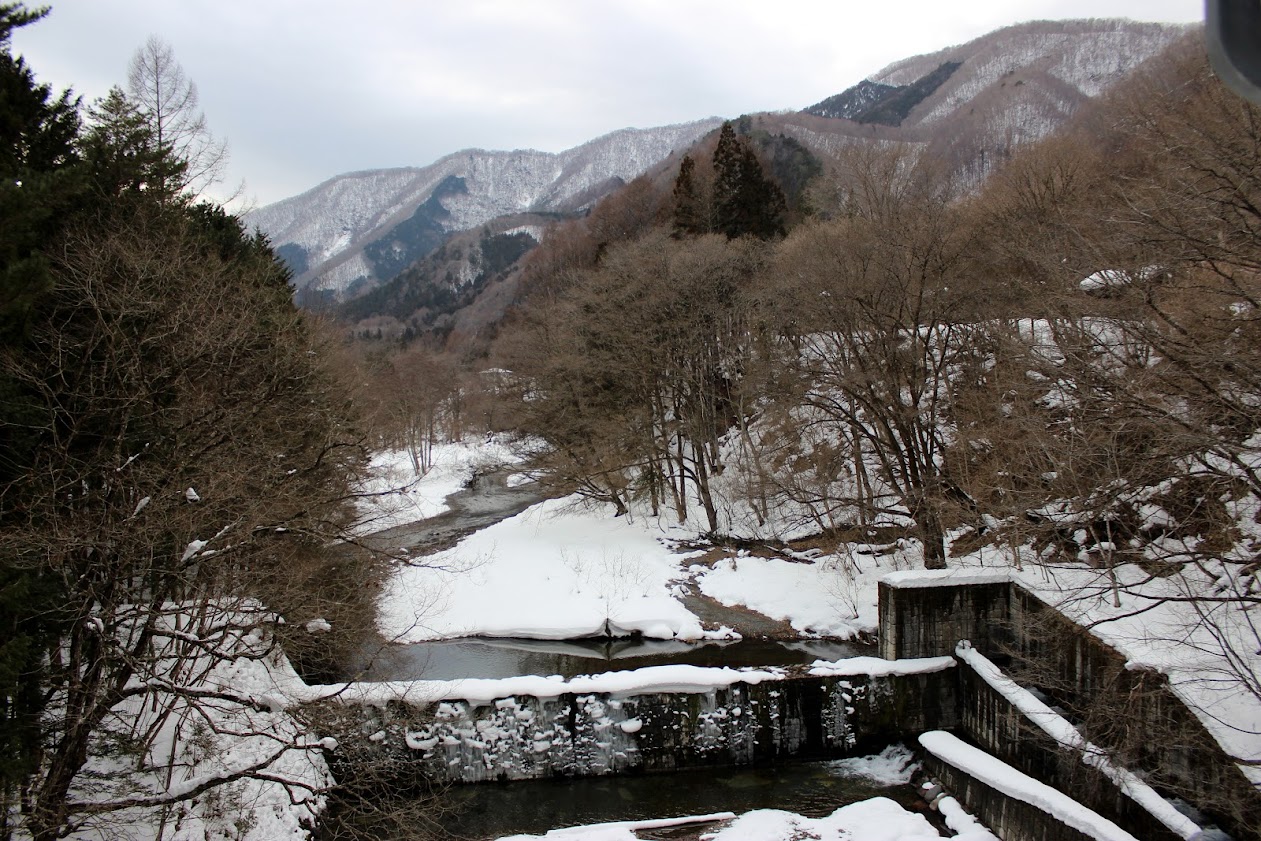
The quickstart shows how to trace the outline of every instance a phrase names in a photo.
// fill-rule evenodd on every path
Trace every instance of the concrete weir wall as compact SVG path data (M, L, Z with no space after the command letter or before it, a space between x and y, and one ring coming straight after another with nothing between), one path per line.
M929 754L923 760L925 772L934 778L988 828L1004 841L1098 841L1094 837L1050 817L1039 807L1006 794ZM1163 836L1137 836L1146 841L1159 841Z
M1210 815L1238 841L1261 841L1261 795L1158 674L1127 669L1124 657L1011 582L1006 574L953 572L943 575L895 572L880 584L880 652L883 658L857 658L813 671L799 667L729 674L711 684L655 684L608 675L559 685L538 677L513 685L426 687L414 685L339 690L332 715L341 721L338 748L329 754L339 779L362 770L378 781L390 776L439 784L631 773L852 756L930 731L949 730L1015 769L1061 791L1145 841L1179 841L1167 812L1151 811L1109 777L1031 722L1000 678L1002 662L1032 664L1055 687L1041 686L1070 710L1108 709L1132 743L1110 744L1108 731L1087 727L1084 734L1116 759ZM925 765L972 811L1008 841L1076 841L1083 836L1036 807L992 787L967 769L929 756ZM964 639L992 662L982 663L955 645Z
M938 575L919 573L889 575L880 584L881 655L887 657L929 657L951 652L958 640L969 639L975 649L998 663L1010 662L1032 671L1033 679L1061 705L1074 712L1086 737L1132 769L1213 817L1237 839L1261 839L1261 794L1158 672L1130 668L1124 656L1011 581L1005 574L951 572ZM1175 841L1177 837L1097 769L1084 765L1078 753L1066 750L964 664L955 671L959 725L955 732L1007 764L1073 797L1146 841ZM1008 807L981 782L973 780L965 784L959 798L983 820L1002 821ZM1043 838L1039 835L999 835L1005 838ZM968 776L956 769L950 773L961 780Z
M939 667L937 671L879 676L824 677L798 673L754 684L738 683L705 691L621 695L617 693L566 693L555 697L511 696L480 704L454 698L429 705L426 715L415 705L398 701L361 705L348 719L357 723L354 740L362 745L365 738L375 745L373 752L434 782L473 782L583 776L751 764L791 758L835 758L902 739L906 732L955 727L953 669Z

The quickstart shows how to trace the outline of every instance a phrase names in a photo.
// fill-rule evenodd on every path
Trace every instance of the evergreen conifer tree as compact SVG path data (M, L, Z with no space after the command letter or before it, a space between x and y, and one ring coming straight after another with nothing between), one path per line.
M722 127L713 160L715 172L714 199L717 229L731 240L748 234L765 240L783 234L786 203L782 190L766 176L756 155L749 145L737 136L731 122L726 122Z
M681 161L679 173L676 178L673 191L674 209L673 237L680 238L708 233L709 228L703 216L695 173L695 160L689 155L685 155Z
M83 155L90 182L99 199L115 199L165 184L171 172L183 169L183 162L174 158L170 151L158 146L150 121L142 111L119 87L114 86L106 97L94 104L89 113L91 124L82 141Z
M79 129L78 102L68 90L55 97L47 84L38 84L23 58L12 54L11 33L46 16L47 9L30 11L19 3L0 4L0 287L0 349L21 344L33 315L54 286L50 264L40 249L56 234L68 212L75 206L78 189L75 142ZM61 597L52 579L12 563L0 547L0 837L10 838L9 816L24 780L36 769L42 738L40 717L45 703L43 687L34 677L42 673L48 652L61 632L55 613ZM29 430L33 408L27 394L0 370L0 488L19 471L30 450ZM0 502L0 515L12 503Z
M74 145L79 129L78 102L68 90L56 98L47 84L38 84L23 58L11 53L11 35L15 30L45 17L47 9L29 11L20 3L0 4L0 220L0 345L11 343L20 337L32 309L50 284L47 264L37 249L57 228L65 210L73 206L75 149Z

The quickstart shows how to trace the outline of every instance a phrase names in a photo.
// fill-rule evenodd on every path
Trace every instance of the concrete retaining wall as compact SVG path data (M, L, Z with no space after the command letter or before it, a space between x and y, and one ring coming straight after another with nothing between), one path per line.
M1037 807L1001 792L930 754L926 754L922 761L924 772L941 782L942 786L964 805L971 814L1004 841L1097 841L1092 837L1066 825Z
M338 737L343 746L356 745L353 760L342 750L345 772L354 773L355 762L368 762L376 773L383 767L397 767L439 783L546 778L766 763L779 760L836 758L881 748L911 732L956 727L953 668L927 674L835 677L795 676L753 685L739 684L702 693L666 693L618 697L606 694L566 694L555 698L511 697L476 706L460 700L442 702L429 710L394 701L380 706L350 706L343 720L350 730Z
M965 664L958 668L960 721L959 732L986 752L1028 775L1063 792L1071 792L1074 799L1117 824L1144 841L1182 841L1181 837L1170 830L1096 768L1085 765L1076 751L1065 750L1047 733L1027 720L1018 708ZM987 800L1003 796L997 793L990 795L982 793L984 798L974 807L979 811L995 809ZM974 802L956 792L956 796L971 809ZM1071 830L1065 838L1077 837ZM1000 834L1007 841L1011 841L1010 836Z
M1237 839L1261 839L1261 795L1202 724L1170 688L1164 674L1128 668L1122 655L1012 582L945 585L926 576L880 585L881 654L896 653L903 657L930 657L952 652L957 639L970 639L977 650L996 662L1008 664L1019 682L1043 689L1076 722L1088 740L1104 747L1121 765L1146 776L1151 784L1191 803L1223 825ZM958 733L1005 762L1074 797L1142 838L1173 838L1159 824L1095 770L1082 765L1076 755L1058 748L1051 739L965 666L957 670L960 727ZM894 631L888 642L883 638L886 627Z
M950 586L898 586L883 580L879 584L879 655L889 660L951 655L957 642L962 639L972 640L977 649L987 653L1004 647L1010 626L1011 583L1000 581Z

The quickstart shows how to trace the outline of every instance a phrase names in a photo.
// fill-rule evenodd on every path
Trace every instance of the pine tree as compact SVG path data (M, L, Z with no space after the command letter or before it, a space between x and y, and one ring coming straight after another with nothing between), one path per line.
M679 173L676 178L673 191L674 211L673 235L676 239L707 233L710 229L703 216L695 173L695 160L686 154L681 161Z
M172 172L179 173L184 164L158 145L149 119L141 110L119 87L114 86L106 97L96 102L89 113L91 124L82 141L83 155L91 184L100 199L114 199L140 192L165 183Z
M75 205L73 166L76 161L74 142L79 131L78 102L68 90L55 98L47 84L38 84L22 56L13 57L10 41L14 30L44 18L47 9L29 11L21 3L0 4L0 220L0 346L20 339L32 309L51 284L47 264L37 249L58 227L65 211Z
M764 239L769 239L783 234L786 203L782 190L766 176L756 155L749 145L737 136L731 123L727 122L722 127L713 160L715 172L714 199L717 229L731 239L749 235Z

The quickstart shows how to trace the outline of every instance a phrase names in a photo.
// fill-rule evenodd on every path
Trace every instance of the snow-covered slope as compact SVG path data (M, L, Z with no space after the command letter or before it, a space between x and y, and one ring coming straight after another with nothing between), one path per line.
M997 161L1003 160L1013 147L1045 137L1066 121L1084 102L1099 95L1191 30L1189 26L1108 19L1065 21L1037 21L1003 28L964 44L896 62L850 88L787 120L782 130L819 152L831 154L854 142L899 142L925 145L977 184Z
M989 89L1011 86L1056 89L1062 99L1078 101L1098 95L1187 31L1187 26L1109 19L1069 21L1039 21L1007 27L958 46L896 62L871 77L872 82L894 86L909 85L946 62L961 62L960 68L908 116L905 126L936 123L955 113Z
M343 291L362 276L370 282L385 280L435 246L442 233L476 227L494 218L530 210L562 210L585 195L597 194L601 185L629 181L676 150L684 148L722 122L714 117L692 123L649 129L622 129L556 155L532 150L504 151L467 150L453 153L428 166L358 172L338 176L301 195L272 204L247 215L246 223L263 230L295 269L297 286Z

